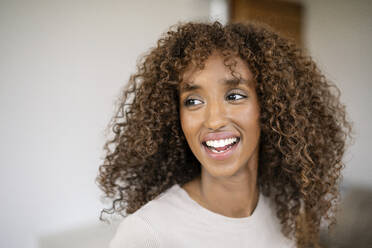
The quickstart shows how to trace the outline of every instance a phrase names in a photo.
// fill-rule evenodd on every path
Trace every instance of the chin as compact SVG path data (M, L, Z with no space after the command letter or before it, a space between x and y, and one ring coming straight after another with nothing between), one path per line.
M205 165L207 166L202 165L202 173L206 173L213 177L218 178L225 178L232 177L238 173L239 169L237 166L238 165L228 164L216 164L216 163L212 165Z

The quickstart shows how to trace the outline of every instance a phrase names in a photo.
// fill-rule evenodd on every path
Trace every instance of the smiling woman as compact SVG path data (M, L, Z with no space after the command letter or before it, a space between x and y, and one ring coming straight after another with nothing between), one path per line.
M173 27L158 41L157 46L146 55L124 91L118 110L111 124L115 138L106 143L107 154L97 180L105 194L112 202L111 208L102 210L101 218L106 214L119 213L126 216L111 243L111 248L124 247L310 247L317 246L320 222L332 224L338 196L338 183L346 141L351 129L339 97L332 92L333 85L324 78L310 58L306 56L291 42L279 36L268 28L253 23L223 25L216 23L188 23Z
M249 216L257 202L257 189L256 185L260 131L259 116L259 105L253 82L253 76L245 62L237 57L234 62L236 63L234 72L239 75L239 78L234 78L229 68L225 66L223 57L217 52L213 52L205 62L203 70L189 69L185 71L180 87L180 118L182 130L192 152L202 166L201 176L187 183L184 187L192 197L195 190L198 195L194 197L200 204L213 211L226 216L237 217ZM204 201L200 202L202 197Z

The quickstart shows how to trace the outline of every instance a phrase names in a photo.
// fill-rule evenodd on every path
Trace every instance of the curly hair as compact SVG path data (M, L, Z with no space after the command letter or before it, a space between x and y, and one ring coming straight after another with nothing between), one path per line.
M105 145L106 156L103 163L100 167L97 181L106 198L111 200L111 208L103 209L100 215L117 213L124 215L131 214L176 183L182 185L201 174L201 165L190 150L180 126L179 107L179 85L184 71L190 63L202 69L207 58L215 51L219 51L225 59L239 57L247 63L254 76L261 114L260 118L261 132L259 148L258 183L263 194L272 198L275 202L277 215L281 223L283 234L296 240L298 247L318 246L318 238L321 222L334 223L334 213L339 196L338 184L341 176L340 171L344 166L342 159L351 130L351 125L347 120L344 105L339 102L340 93L336 86L325 78L310 57L306 55L291 41L282 37L268 27L257 23L239 23L223 26L219 22L209 23L198 23L190 22L173 26L158 41L156 47L152 48L138 63L136 73L132 75L120 99L118 108L109 126L113 133L112 138Z

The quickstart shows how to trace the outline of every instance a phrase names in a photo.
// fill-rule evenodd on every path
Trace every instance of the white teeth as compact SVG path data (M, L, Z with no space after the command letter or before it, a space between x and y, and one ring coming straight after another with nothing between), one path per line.
M235 137L233 138L224 139L218 140L212 140L206 141L206 143L209 147L213 147L217 148L219 147L223 147L227 145L229 145L237 141L237 138Z

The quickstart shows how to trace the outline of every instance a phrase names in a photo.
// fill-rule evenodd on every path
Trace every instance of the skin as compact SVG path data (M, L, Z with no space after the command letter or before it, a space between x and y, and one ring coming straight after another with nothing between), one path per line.
M223 58L215 51L207 60L203 70L198 70L192 67L188 68L185 72L180 87L180 119L183 132L192 151L202 166L201 175L183 186L184 190L197 202L202 206L216 213L229 217L238 218L250 216L256 207L258 199L257 175L260 129L259 120L260 112L252 74L244 61L239 58L235 58L236 64L234 71L240 74L241 79L238 84L227 84L227 80L234 79L229 68L224 65ZM207 134L212 133L227 132L231 132L239 136L240 140L231 156L223 160L217 160L208 156L202 144L203 137Z

